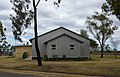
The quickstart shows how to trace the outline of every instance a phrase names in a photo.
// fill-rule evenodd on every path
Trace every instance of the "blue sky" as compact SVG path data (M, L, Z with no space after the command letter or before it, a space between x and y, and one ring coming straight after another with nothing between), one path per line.
M86 23L85 25L86 17L89 16L93 15L95 11L101 11L101 6L104 1L105 3L105 0L62 0L62 1L59 8L53 5L53 1L56 1L54 0L48 0L48 2L45 2L45 0L41 0L41 1L38 7L38 33L39 35L54 29L59 27L62 26L71 30L77 33L80 33L80 29L86 29ZM0 20L7 29L6 33L7 39L9 43L14 45L15 43L18 44L22 44L18 42L15 42L11 27L12 25L10 19L9 20L10 16L9 15L14 13L11 9L12 6L9 0L0 0ZM33 23L29 28L24 31L28 33L27 34L23 36L21 36L24 43L29 41L33 36L34 38L33 31ZM114 22L114 24L119 26L120 23L115 16L111 16L110 19L112 19ZM116 39L120 39L120 37L118 36L120 32L120 29L118 29L115 33L113 37ZM89 32L88 33L90 37L93 37ZM32 5L30 5L31 7L32 7Z

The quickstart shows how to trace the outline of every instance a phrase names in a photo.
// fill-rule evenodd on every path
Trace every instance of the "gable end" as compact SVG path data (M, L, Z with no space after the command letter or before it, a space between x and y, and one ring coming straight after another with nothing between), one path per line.
M44 42L44 44L46 44L51 41L60 37L65 35L66 36L71 38L75 40L80 42L81 43L85 43L71 36L66 34L61 34L63 35L60 35L56 37L51 39Z

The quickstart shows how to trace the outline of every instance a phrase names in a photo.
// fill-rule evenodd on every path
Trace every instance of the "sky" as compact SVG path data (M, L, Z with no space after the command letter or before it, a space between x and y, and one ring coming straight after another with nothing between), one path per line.
M101 5L106 1L104 0L62 0L62 1L59 8L54 5L53 6L53 1L56 1L54 0L49 0L46 2L45 0L41 0L41 1L37 8L39 10L37 11L38 17L38 35L40 35L47 32L52 30L61 26L71 30L77 33L80 33L80 29L86 29L87 24L85 24L85 23L87 16L90 16L94 14L95 12L96 11L101 12ZM14 37L12 33L12 29L11 26L12 26L10 18L10 14L14 14L14 11L10 8L12 8L12 3L11 5L10 0L0 0L0 21L2 21L3 25L7 30L6 32L7 40L10 44L14 45L18 44L16 45L23 44L19 42L14 40ZM34 37L33 28L33 23L32 25L28 27L29 28L25 30L26 34L26 35L21 36L21 37L24 42L25 43L30 41L28 40ZM111 16L110 19L112 19L114 23L114 25L117 25L119 27L120 22L115 16ZM118 36L120 32L120 27L115 33L112 37L118 40L120 39L120 37ZM89 37L90 37L94 39L92 35L88 31ZM32 5L28 5L31 7L32 7ZM31 9L33 8L28 8Z

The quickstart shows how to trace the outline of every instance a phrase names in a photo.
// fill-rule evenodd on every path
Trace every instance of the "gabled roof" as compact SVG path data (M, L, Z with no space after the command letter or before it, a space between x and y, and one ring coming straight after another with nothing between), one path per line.
M45 35L55 31L61 29L67 30L68 31L74 34L84 38L88 40L91 40L89 39L84 37L79 34L76 33L70 30L63 27L58 27L60 28L57 28L53 30L50 31L38 36L38 38ZM33 38L29 40L31 41L30 42L32 42L33 39L36 39L34 38Z
M71 36L64 33L65 34L62 34L53 38L48 40L44 42L45 44L49 42L62 36L66 36L71 38L75 40L80 42L81 43L85 43L83 42L82 41Z

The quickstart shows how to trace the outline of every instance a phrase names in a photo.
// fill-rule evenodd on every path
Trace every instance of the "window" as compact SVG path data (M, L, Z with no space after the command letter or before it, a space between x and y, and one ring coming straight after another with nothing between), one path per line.
M51 45L51 49L57 49L57 46L55 45Z
M70 44L69 49L75 49L75 45L71 45Z

